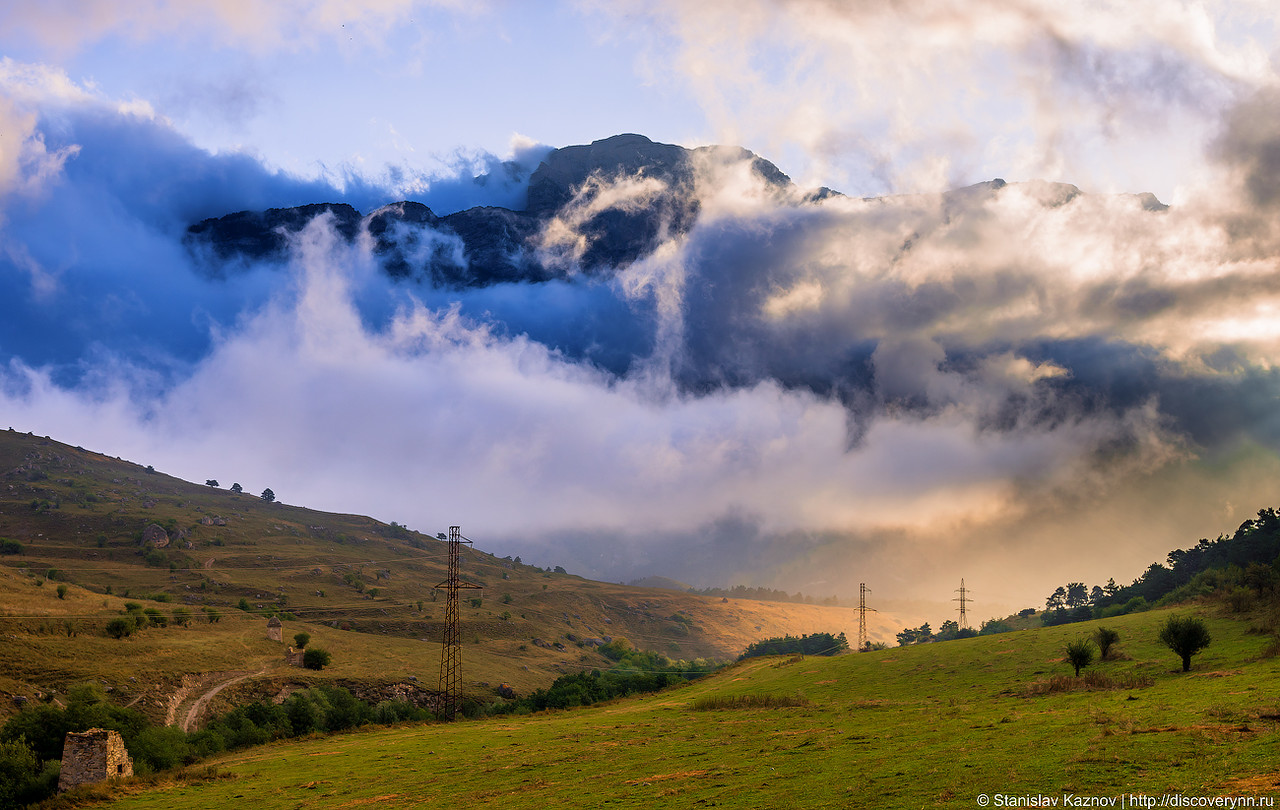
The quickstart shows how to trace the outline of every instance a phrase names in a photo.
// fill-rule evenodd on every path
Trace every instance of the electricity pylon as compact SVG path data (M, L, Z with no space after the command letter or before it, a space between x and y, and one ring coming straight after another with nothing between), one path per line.
M951 601L957 601L961 604L958 609L959 613L958 628L964 628L968 627L966 604L973 602L968 597L969 590L965 588L963 577L961 587L955 591L961 595Z
M461 656L459 599L458 590L463 589L477 589L482 586L462 581L459 574L460 548L463 541L470 545L471 541L460 536L460 526L450 526L448 539L449 555L448 578L435 587L446 589L446 612L439 684L440 698L438 717L451 721L455 717L461 693Z
M865 613L869 610L877 613L876 609L867 607L865 598L867 593L871 593L864 583L860 583L859 621L858 644L858 651L863 651L869 647L869 641L867 637L866 620Z

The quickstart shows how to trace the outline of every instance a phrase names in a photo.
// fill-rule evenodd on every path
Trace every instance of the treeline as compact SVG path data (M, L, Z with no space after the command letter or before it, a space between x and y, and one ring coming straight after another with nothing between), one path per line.
M1171 550L1165 564L1154 563L1129 586L1118 586L1112 578L1106 585L1087 588L1083 583L1073 582L1058 588L1047 598L1041 619L1044 625L1055 625L1115 616L1213 594L1225 595L1235 610L1246 610L1259 598L1272 598L1280 591L1280 515L1271 508L1258 511L1256 518L1244 521L1230 538L1222 535L1213 540L1201 539L1191 548Z
M622 636L598 648L599 652L616 663L612 668L561 676L548 687L508 704L492 704L489 713L525 713L550 709L563 709L582 706L635 694L652 692L709 674L720 666L710 659L674 660L658 653L636 649Z
M843 631L837 635L823 632L796 637L789 635L756 641L749 645L739 658L741 660L752 657L771 655L822 655L829 656L850 650L848 642Z
M785 602L827 606L838 606L838 599L834 596L826 597L821 599L801 593L789 594L785 591L761 587L749 587L741 585L736 585L728 589L716 587L700 588L688 588L686 592L697 595L726 598L735 598L765 601Z

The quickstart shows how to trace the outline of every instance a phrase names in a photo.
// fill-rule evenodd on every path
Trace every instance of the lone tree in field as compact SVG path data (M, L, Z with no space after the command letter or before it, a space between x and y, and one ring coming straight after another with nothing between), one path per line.
M1159 640L1182 659L1182 672L1189 671L1192 656L1209 645L1211 641L1211 637L1203 621L1194 617L1182 617L1174 615L1170 617L1162 627L1159 634Z
M274 502L276 497L274 493L270 488L267 488L261 493L260 498L269 503Z
M1087 667L1094 659L1094 649L1092 643L1086 639L1078 639L1067 644L1066 655L1068 662L1074 667L1077 678L1082 668Z
M1099 626L1095 633L1095 638L1100 654L1100 660L1107 660L1110 656L1112 648L1119 640L1119 634L1116 630Z
M304 649L309 642L311 638L310 634L306 632L299 632L294 635L295 646L299 649Z

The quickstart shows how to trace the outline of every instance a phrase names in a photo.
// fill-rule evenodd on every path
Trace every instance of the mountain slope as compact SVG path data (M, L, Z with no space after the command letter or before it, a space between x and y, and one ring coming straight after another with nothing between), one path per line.
M150 710L155 713L186 676L269 667L274 676L238 686L240 693L262 693L304 673L279 669L284 645L265 640L265 613L284 614L284 642L306 630L336 659L323 676L388 687L409 682L426 691L437 683L445 604L438 586L447 576L446 546L432 536L360 516L325 513L182 481L138 465L15 431L0 432L0 537L9 541L0 562L0 657L7 662L0 693L29 700L92 678L137 696L139 682L151 684ZM463 548L462 576L482 589L464 594L461 611L466 681L473 690L487 693L506 681L522 692L544 685L561 673L609 664L593 647L603 639L624 636L637 646L677 657L731 658L758 637L823 631L856 634L857 611L831 607L706 598L681 593L595 582ZM171 623L122 640L106 638L105 627L131 600L162 612ZM873 616L876 638L890 638L897 623L893 616ZM193 614L190 627L176 627L171 616L180 608ZM222 614L218 623L207 622L206 607ZM12 710L13 701L1 701L0 713Z

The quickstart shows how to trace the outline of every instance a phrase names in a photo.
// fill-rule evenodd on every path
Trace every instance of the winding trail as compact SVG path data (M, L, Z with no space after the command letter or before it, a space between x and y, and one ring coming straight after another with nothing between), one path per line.
M249 678L265 674L268 668L263 668L257 672L243 673L219 682L197 698L186 714L180 726L183 732L190 732L203 711L214 696L224 689Z

